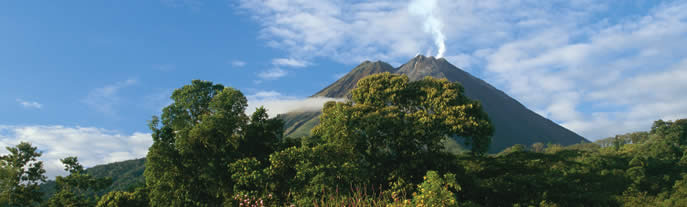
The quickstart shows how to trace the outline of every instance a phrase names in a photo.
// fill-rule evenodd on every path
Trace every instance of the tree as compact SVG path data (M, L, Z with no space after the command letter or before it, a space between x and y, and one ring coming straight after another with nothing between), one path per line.
M531 149L533 152L542 153L545 151L543 150L547 147L543 144L544 143L538 142L531 144Z
M507 155L511 153L522 152L526 151L526 147L524 145L520 144L515 144L517 145L514 145L505 149L498 153L499 156L503 155Z
M423 207L426 206L432 207L437 206L458 206L454 192L462 189L456 182L455 174L448 173L443 176L443 179L436 171L428 171L422 184L418 185L419 193L413 194L413 203L417 206Z
M65 166L65 171L70 173L67 177L57 176L56 179L56 183L57 193L51 197L48 203L50 207L61 207L65 206L76 207L81 207L94 206L99 199L97 197L93 192L101 190L109 186L112 182L110 178L97 178L87 174L82 165L78 163L78 158L74 157L68 157L60 160Z
M9 189L12 189L12 185L13 183L11 178L13 178L16 170L12 169L8 165L4 160L0 160L0 206L7 205L9 202Z
M143 188L137 188L134 192L130 192L114 191L108 193L101 197L99 201L96 206L99 207L145 207L149 206L148 193L147 189Z
M337 146L355 155L360 165L371 172L371 183L375 185L403 179L408 182L419 181L429 168L441 167L435 164L443 149L442 140L458 136L463 138L466 145L471 146L473 155L481 155L487 151L494 130L480 103L467 98L461 85L447 80L428 77L422 80L409 83L408 76L383 73L362 78L357 84L357 88L352 91L352 100L346 103L336 102L329 102L324 105L319 124L313 130L313 135L320 137L324 143Z
M266 162L270 154L275 151L277 143L281 141L284 132L283 128L284 122L280 119L269 119L266 108L260 107L250 116L250 123L246 126L245 135L241 141L239 150L240 150L244 157L254 157L258 160L264 163Z
M207 81L193 80L191 84L175 90L171 97L174 102L163 109L161 118L153 117L150 126L152 132L153 144L149 149L144 173L149 191L151 206L219 206L231 201L234 184L230 164L245 157L255 157L266 160L266 155L270 154L276 141L281 135L282 122L267 118L265 109L258 109L250 119L244 113L248 101L240 91Z
M42 193L39 189L39 184L46 181L45 172L42 161L36 159L42 155L37 151L37 147L33 147L30 143L22 142L14 147L5 147L11 153L0 157L0 167L2 167L1 173L8 176L0 179L0 181L3 186L0 197L0 201L4 201L9 206L38 206L42 200Z
M270 167L265 169L267 175L269 175L273 191L277 200L284 201L291 199L296 202L297 206L311 205L313 200L321 198L327 194L335 192L346 192L351 189L352 185L363 185L369 175L357 163L356 157L351 153L340 147L330 144L320 144L315 146L291 147L281 151L273 153L270 157Z

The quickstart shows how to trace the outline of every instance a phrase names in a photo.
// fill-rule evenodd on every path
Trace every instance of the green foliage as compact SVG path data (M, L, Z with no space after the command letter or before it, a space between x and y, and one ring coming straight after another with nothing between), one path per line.
M259 194L267 189L268 185L268 178L266 174L263 170L262 165L260 161L253 157L249 157L235 161L234 163L229 164L229 172L233 174L231 176L234 183L233 189L236 194L245 194L255 195Z
M265 160L275 147L283 132L281 121L267 118L266 111L260 107L250 118L244 114L247 104L247 100L240 91L207 81L194 80L192 83L174 91L172 95L173 103L163 109L161 119L154 117L149 126L153 132L153 143L148 152L145 172L146 184L150 191L149 196L151 206L219 206L231 201L234 191L235 180L233 175L238 174L239 179L242 172L232 172L239 167L230 165L243 158L254 157L258 160Z
M306 146L298 147L292 147L275 153L270 156L270 166L266 170L271 179L271 190L274 192L277 199L284 201L290 200L302 204L307 204L315 198L320 197L329 192L334 192L347 190L352 185L365 183L366 174L355 161L355 157L350 153L330 144L324 144L311 147Z
M174 102L163 110L161 118L154 117L151 121L153 143L145 160L96 167L86 171L73 156L62 160L70 175L56 179L57 192L50 199L49 206L95 206L122 206L235 206L239 205L272 206L570 206L685 206L687 194L687 120L655 121L650 132L636 132L617 136L593 143L581 143L569 146L539 143L530 146L514 145L495 155L485 155L493 129L480 104L465 97L460 84L429 78L410 83L407 77L385 73L362 79L351 93L351 100L345 103L329 102L323 107L320 124L312 130L312 135L295 138L283 138L283 120L268 118L265 108L258 108L250 117L243 113L248 101L239 91L206 81L196 81L175 91L172 96ZM0 206L13 202L22 206L38 205L40 197L21 197L21 185L36 184L25 189L38 190L36 185L44 180L42 164L35 159L40 155L35 148L23 142L0 159ZM120 174L127 174L116 179L132 178L127 191L112 191L96 200L108 183L102 176ZM145 161L145 185L141 184L140 172ZM471 153L462 153L462 146L470 147ZM463 145L456 143L454 138L462 139ZM131 172L122 168L138 169Z
M145 207L149 206L148 191L144 188L137 188L134 192L113 191L101 197L96 206L99 207Z
M131 192L136 188L145 186L145 182L143 174L145 167L145 158L140 158L142 159L129 160L95 166L87 169L85 169L85 173L91 175L95 178L111 178L112 184L101 190L91 192L91 190L85 194L101 196L109 192L116 191L126 191ZM49 180L40 185L40 189L44 194L44 200L47 200L55 194L58 190L54 180Z
M515 204L522 206L538 206L544 203L548 205L573 206L613 206L617 204L613 196L621 194L630 183L623 175L626 161L617 157L601 156L595 153L564 149L553 153L540 153L524 151L511 153L499 156L490 156L481 158L461 157L459 164L465 167L465 172L456 172L458 182L465 191L458 195L460 200L467 201L486 206L511 206Z
M85 171L82 165L78 163L78 159L75 157L68 157L60 160L65 166L65 171L70 173L67 177L57 176L56 181L57 193L50 198L48 202L48 206L53 207L62 207L66 206L83 207L94 206L99 199L98 196L92 193L103 189L109 186L112 182L110 178L97 178L91 175L85 173Z
M523 152L527 150L525 146L520 144L516 144L516 145L509 147L503 150L502 152L498 153L498 155L507 155L511 153L519 152Z
M12 189L13 185L12 178L15 177L14 174L17 170L13 169L8 166L8 163L3 160L0 160L0 204L4 205L9 203L9 189Z
M325 104L320 119L320 124L313 129L313 136L321 138L322 142L350 155L346 156L358 161L358 166L365 171L364 183L387 186L391 183L400 180L419 182L426 171L438 166L445 156L443 142L449 137L458 136L466 138L465 144L471 146L473 154L482 154L487 150L493 130L486 115L478 102L470 100L463 95L463 89L459 84L440 79L427 78L416 82L409 82L407 77L388 73L376 74L360 80L357 88L352 91L352 101L345 103L330 102Z
M45 181L43 162L36 159L42 155L37 150L37 148L26 142L22 142L14 147L5 147L10 154L0 156L0 176L0 183L3 187L0 191L0 205L15 206L38 206L42 200L42 193L39 188L39 184Z
M434 171L428 171L424 178L424 182L418 186L418 192L413 197L413 202L415 206L422 207L426 206L430 207L449 206L458 206L454 192L462 189L456 182L455 174L447 173L442 177Z
M266 162L272 152L278 147L277 144L282 138L284 122L279 119L269 119L266 109L259 106L250 118L250 123L247 125L245 135L238 146L240 146L239 150L244 157L255 157L258 161Z
M531 151L539 153L543 153L545 148L545 145L543 143L539 142L532 144L531 147Z

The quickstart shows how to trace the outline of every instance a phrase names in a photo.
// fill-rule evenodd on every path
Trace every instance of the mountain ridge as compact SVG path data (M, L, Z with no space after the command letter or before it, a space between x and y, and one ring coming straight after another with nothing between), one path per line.
M460 83L465 90L466 97L480 101L495 127L495 131L489 152L496 152L516 144L530 145L536 142L570 145L589 141L581 136L532 111L516 100L487 82L472 75L453 65L445 59L418 55L396 69L387 63L380 61L365 61L338 80L316 93L312 97L346 98L359 80L369 75L385 72L407 75L411 81L419 80L427 76L438 78L445 78L450 81ZM299 131L298 136L302 136L312 128L318 117L311 113L308 120L289 120L290 117L306 117L298 115L299 112L292 112L279 116L291 123L311 123L300 127L285 126L291 132ZM287 133L286 136L294 137L294 133Z
M318 97L345 98L348 94L356 85L358 80L369 75L386 72L394 72L395 68L389 64L385 62L379 60L374 62L370 61L365 61L356 67L348 73L327 87L326 87L310 97Z

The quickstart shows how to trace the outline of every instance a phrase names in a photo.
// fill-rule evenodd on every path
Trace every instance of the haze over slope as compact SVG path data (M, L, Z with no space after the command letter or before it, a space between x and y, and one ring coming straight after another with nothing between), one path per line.
M536 142L561 144L568 145L588 141L575 133L539 115L528 109L516 100L482 80L454 66L443 58L426 57L419 55L397 68L380 61L375 62L365 61L343 77L324 89L313 95L336 98L346 98L351 90L355 87L358 80L368 75L385 72L389 72L407 75L411 81L419 80L427 76L438 78L445 78L451 81L458 82L464 87L466 96L481 102L495 127L495 132L489 152L497 152L507 147L517 144L529 145ZM301 136L307 134L317 121L314 113L304 116L296 112L281 115L280 117L286 120L287 136ZM292 123L301 123L298 127Z

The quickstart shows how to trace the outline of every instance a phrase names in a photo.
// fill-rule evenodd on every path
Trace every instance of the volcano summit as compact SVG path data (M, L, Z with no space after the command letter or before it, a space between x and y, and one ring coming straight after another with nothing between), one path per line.
M379 61L374 62L366 61L357 66L350 72L330 85L313 95L315 97L346 98L359 80L368 75L387 72L407 75L412 82L428 76L436 78L444 78L454 82L458 82L464 87L466 96L481 102L495 128L495 132L489 152L498 152L515 144L522 144L528 146L536 142L569 145L589 141L577 134L530 110L513 98L486 82L456 67L443 58L428 57L419 55L397 68L387 63ZM308 135L310 131L319 121L319 112L291 112L286 114L279 115L285 122L285 135L293 137Z

